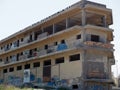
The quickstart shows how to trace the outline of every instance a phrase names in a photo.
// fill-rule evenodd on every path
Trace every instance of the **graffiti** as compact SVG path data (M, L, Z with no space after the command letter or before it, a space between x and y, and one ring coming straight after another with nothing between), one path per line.
M24 70L24 83L26 83L30 82L30 70L29 69L27 70L28 69Z
M70 79L61 79L61 81L59 77L55 75L51 80L52 81L47 83L49 84L46 84L50 86L61 87L59 86L71 87L72 89L76 88L80 90L82 90L81 87L82 87L81 82L81 78L79 77L74 78Z
M8 78L7 82L8 80L7 84L17 86L21 86L23 82L22 78L13 76L8 76Z
M91 86L87 89L90 90L104 90L102 86L98 85L94 85L96 86Z
M5 81L3 79L0 79L0 84L1 84Z
M106 85L99 84L95 84L91 83L93 84L89 83L88 85L87 83L86 90L108 90L108 86Z
M30 81L34 81L35 79L35 75L31 73L30 74Z

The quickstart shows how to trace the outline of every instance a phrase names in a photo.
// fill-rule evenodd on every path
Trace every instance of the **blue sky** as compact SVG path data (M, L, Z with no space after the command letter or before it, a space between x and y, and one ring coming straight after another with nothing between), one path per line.
M28 26L41 20L69 6L81 0L0 0L0 40L18 31L23 29ZM115 58L117 61L117 65L119 69L120 67L120 54L119 56L120 50L120 31L119 27L120 21L120 12L119 8L120 0L88 0L91 1L97 2L99 3L106 4L109 9L110 7L113 11L113 22L114 24L110 26L110 27L114 29L114 41L111 43L115 44ZM112 72L113 71L116 76L117 74L116 66L113 66ZM120 70L118 69L119 74L120 74Z

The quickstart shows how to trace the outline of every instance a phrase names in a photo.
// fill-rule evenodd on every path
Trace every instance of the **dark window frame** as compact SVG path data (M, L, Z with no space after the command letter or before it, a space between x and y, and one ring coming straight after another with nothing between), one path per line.
M7 73L8 71L8 69L3 69L3 73Z
M76 36L76 39L81 39L81 34L80 34Z
M40 62L34 62L33 65L34 68L40 67Z
M44 48L45 50L48 49L48 45L45 45Z
M17 66L17 71L22 70L22 66Z
M24 69L30 69L30 64L25 64L24 67Z
M91 35L91 41L98 42L100 42L100 36L98 35Z
M74 54L69 56L69 60L70 62L75 61L81 60L80 59L80 54Z
M58 42L54 42L54 45L57 46L58 44Z
M64 57L59 57L61 58L56 58L55 60L55 64L59 64L64 63L65 59L64 61Z
M14 71L14 67L10 67L12 68L9 68L9 72L13 72Z
M64 38L62 41L61 39L61 44L64 44L65 42Z
M51 64L51 60L45 60L44 62L44 66L50 66Z

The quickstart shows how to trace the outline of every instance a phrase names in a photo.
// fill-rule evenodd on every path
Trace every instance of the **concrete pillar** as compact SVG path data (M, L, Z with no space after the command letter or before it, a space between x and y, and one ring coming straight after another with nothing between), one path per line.
M104 15L103 19L103 23L106 28L107 26L106 15L105 17Z
M53 35L55 33L56 29L55 24L53 24Z
M85 26L86 24L86 13L83 7L82 12L82 26Z
M33 31L32 33L32 40L35 40L34 36L35 38L35 33Z
M66 18L66 30L69 26L69 18Z
M42 26L41 31L42 29L42 34L44 32L44 28Z
M85 87L85 81L84 83L85 75L86 67L85 63L86 59L85 60L86 54L86 50L85 50L81 52L81 59L80 57L82 64L82 72L80 73L82 73L81 77L83 81L82 81L81 85L82 85L81 89L82 88L81 90L86 90L84 89Z
M87 0L81 0L82 2L82 7L84 7Z
M81 36L82 42L85 42L87 39L86 33L86 29L83 28L82 32L81 30Z

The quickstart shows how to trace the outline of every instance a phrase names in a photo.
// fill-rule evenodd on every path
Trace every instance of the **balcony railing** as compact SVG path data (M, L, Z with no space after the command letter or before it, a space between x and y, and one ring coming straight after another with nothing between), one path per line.
M79 31L78 29L82 28L82 27L75 25L77 26L74 26L70 28L66 29L56 33L50 35L49 36L47 32L41 33L43 34L38 35L36 40L29 40L28 35L25 39L24 37L24 41L19 43L18 47L17 45L16 47L13 43L12 46L11 45L7 51L3 48L4 49L0 50L0 54L2 54L10 52L13 50L16 50L21 48L32 44L38 42L48 39L48 36L50 38L55 36L67 33L70 33L70 31L72 35L72 32L75 33ZM77 30L74 30L75 29ZM28 45L28 43L29 43L29 44Z
M108 79L109 77L110 76L104 73L94 72L89 73L86 77L86 79Z
M97 42L91 41L88 41L84 42L84 45L92 47L102 48L109 49L113 49L113 46L115 45L108 43Z
M4 64L12 63L20 61L24 61L29 59L36 58L43 56L45 56L56 53L57 51L58 53L63 51L66 50L70 50L76 48L91 47L97 48L95 47L99 48L108 49L113 49L113 45L112 44L108 44L99 42L88 41L84 42L80 42L80 40L76 40L76 41L71 42L73 43L65 44L67 43L56 45L58 46L51 45L53 46L48 46L48 49L39 49L36 51L32 52L32 54L29 54L29 49L27 53L25 53L26 51L25 52L24 50L24 54L19 56L18 59L19 60L8 60L11 61L6 63L6 61Z
M2 48L4 49L0 49L0 54L8 52L12 50L16 49L25 45L28 45L28 43L32 43L36 41L38 41L44 38L47 38L49 36L48 32L43 32L45 33L42 33L38 35L37 35L36 39L34 38L35 39L30 39L30 36L26 36L24 39L24 41L17 43L19 42L13 42L12 45L11 45L4 47ZM102 30L107 29L106 27L94 25L88 24L87 23L86 28L89 27L87 28L91 27L94 28L98 28ZM70 27L70 29L75 27L78 25L73 25L75 26L72 26L63 30L59 31L61 32L65 30L65 31L68 30L68 32ZM109 47L109 45L108 44L104 44L103 47ZM52 33L54 34L51 34L51 36L54 35L56 35L56 33ZM107 30L111 30L113 29L109 29ZM33 36L34 36L34 35L33 34Z

